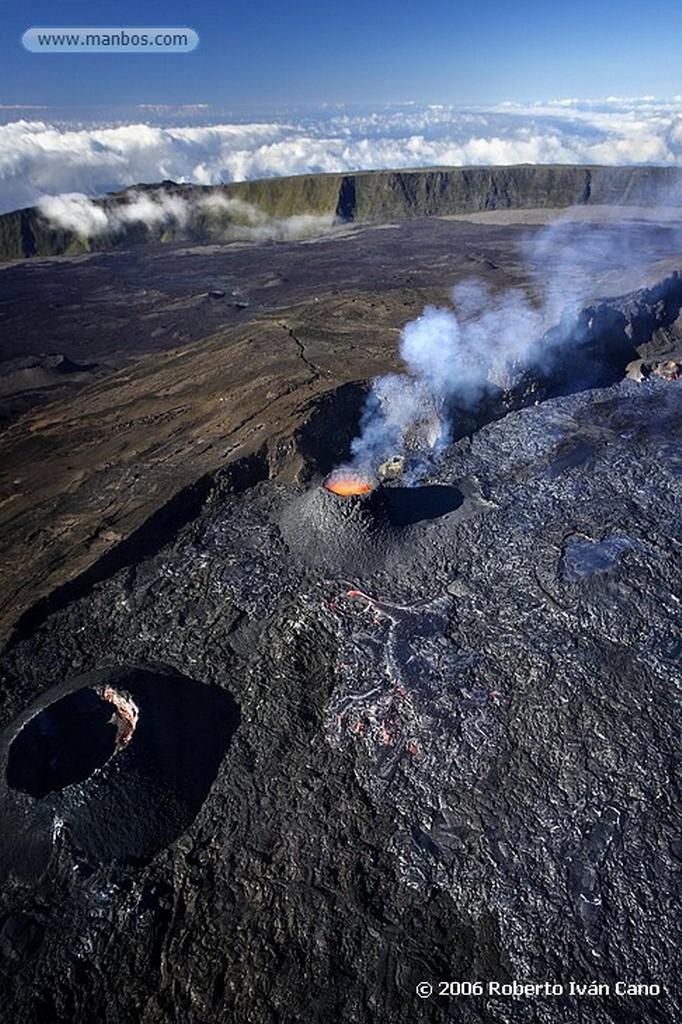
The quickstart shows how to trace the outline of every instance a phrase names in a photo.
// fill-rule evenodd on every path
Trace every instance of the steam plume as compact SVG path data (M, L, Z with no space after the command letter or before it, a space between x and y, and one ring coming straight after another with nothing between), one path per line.
M426 307L420 317L402 328L399 352L407 372L375 378L361 417L360 434L351 444L352 465L370 474L381 474L381 465L396 457L405 459L407 483L414 483L423 476L451 437L453 414L475 407L486 395L512 390L527 375L546 378L556 366L559 354L569 343L578 345L585 336L586 324L579 323L578 310L597 297L589 291L596 274L615 274L622 290L623 275L642 265L642 237L621 221L596 225L559 220L525 242L525 255L531 267L536 267L535 296L514 288L496 294L480 279L469 279L452 288L453 309Z
M408 372L380 377L374 380L362 414L360 435L352 442L353 464L370 473L376 473L384 461L393 456L417 457L406 477L409 482L416 482L451 439L453 408L471 409L494 387L506 389L519 371L548 356L536 346L545 317L544 311L535 309L522 291L509 291L495 298L483 282L468 280L455 287L452 294L459 316L449 309L427 306L420 317L403 327L399 352Z
M480 347L476 345L478 329L468 331L452 310L428 306L418 319L406 325L401 333L400 354L408 372L375 378L361 418L361 434L352 443L353 462L367 472L376 472L380 464L391 455L408 456L415 453L437 455L450 440L450 405L455 397L467 404L472 404L481 397L485 388L486 374Z
M403 454L427 448L438 452L449 440L447 405L455 393L467 390L477 393L480 373L455 315L451 310L427 307L418 319L406 325L401 334L400 355L409 373L389 375L375 379L362 416L360 436L353 442L352 451L356 462L370 472L389 454Z

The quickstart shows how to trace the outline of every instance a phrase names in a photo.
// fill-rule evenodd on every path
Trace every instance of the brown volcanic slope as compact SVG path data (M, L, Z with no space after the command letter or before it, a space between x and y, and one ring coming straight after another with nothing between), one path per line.
M0 300L5 323L2 359L6 381L14 373L5 408L8 423L2 435L0 530L3 600L0 615L0 634L4 640L19 623L18 637L29 633L50 610L158 546L214 494L270 476L291 481L326 471L343 452L354 432L367 379L397 367L398 330L428 302L447 302L450 286L468 276L484 277L495 290L517 285L532 292L533 272L570 273L572 285L581 282L586 296L613 295L659 280L678 265L675 225L634 216L627 231L635 262L605 244L611 228L596 212L589 233L599 244L576 255L568 269L562 238L535 259L525 243L540 228L436 219L350 229L312 243L138 246L133 250L31 261L0 270ZM76 370L61 372L44 361L48 353L63 355ZM40 362L41 379L24 363L29 356Z

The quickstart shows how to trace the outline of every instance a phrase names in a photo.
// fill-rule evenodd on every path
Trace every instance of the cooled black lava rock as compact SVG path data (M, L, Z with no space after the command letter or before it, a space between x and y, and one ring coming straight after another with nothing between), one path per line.
M614 384L625 375L628 365L637 358L638 350L645 352L656 336L662 335L657 344L670 345L669 352L673 351L674 326L682 308L682 279L677 271L654 286L586 306L577 312L565 311L561 323L549 330L537 343L535 356L542 368L542 354L546 353L544 370L540 373L549 394ZM570 344L564 344L564 339L570 339Z
M675 879L680 857L673 770L680 757L674 698L680 663L679 543L680 383L652 377L556 396L489 422L445 451L433 480L421 487L384 486L354 500L265 480L206 502L178 533L52 614L2 657L4 752L30 717L75 689L101 684L104 675L91 672L45 695L48 683L97 665L160 662L186 674L157 669L146 693L134 668L113 677L140 705L139 725L127 749L85 781L37 800L18 789L2 791L6 883L0 890L0 978L11 1024L92 1024L93 1020L168 1024L175 1021L291 1024L299 1020L399 1024L411 1018L436 1024L556 1024L557 1014L578 1024L674 1024L682 1015L673 982L680 961ZM203 701L196 676L233 692L245 714L228 747L221 699ZM492 996L484 986L517 981L564 985L561 998ZM442 980L482 982L483 996L419 999L417 985ZM144 820L125 802L136 749ZM610 991L588 999L569 992L571 982L586 987L595 978ZM168 695L178 710L169 721L157 707ZM617 991L625 983L651 987L635 996ZM136 862L138 837L148 838L143 866ZM660 329L677 337L680 319Z
M325 566L331 571L363 571L368 568L378 569L395 550L410 544L409 528L444 516L460 507L464 499L457 487L429 484L411 487L371 483L363 493L336 493L326 482L294 499L284 510L279 521L283 536L291 552L309 565Z
M280 526L285 540L292 553L310 565L324 565L343 571L351 571L363 564L378 566L395 540L395 531L390 519L384 488L377 484L367 484L368 489L362 493L340 494L330 490L326 482L293 500L281 515Z

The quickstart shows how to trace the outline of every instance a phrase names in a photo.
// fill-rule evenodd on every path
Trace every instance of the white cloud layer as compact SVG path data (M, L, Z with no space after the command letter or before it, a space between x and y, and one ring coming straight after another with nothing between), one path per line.
M83 193L65 193L54 196L40 196L36 204L43 215L53 226L66 229L86 238L100 237L115 234L129 225L142 224L151 229L181 229L203 214L213 215L215 234L225 238L257 241L270 240L292 240L315 237L328 232L335 225L334 215L298 215L285 218L272 217L256 206L238 199L217 194L189 199L160 190L148 195L132 189L127 195L125 202L103 208Z
M17 120L0 126L0 212L35 204L40 196L76 192L92 196L140 182L156 183L167 180L208 185L240 180L293 174L442 165L499 165L519 163L639 164L682 166L682 95L667 101L613 97L599 104L568 99L529 105L506 103L493 108L464 109L442 105L397 107L371 113L336 109L313 115L272 118L265 122L156 126L149 123L122 123L107 127L78 127L45 121Z

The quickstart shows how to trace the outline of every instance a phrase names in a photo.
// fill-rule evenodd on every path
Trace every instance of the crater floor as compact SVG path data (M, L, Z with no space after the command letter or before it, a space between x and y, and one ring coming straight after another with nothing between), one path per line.
M127 746L85 780L43 799L4 784L0 793L0 951L13 1022L318 1021L553 1022L565 1017L588 1024L678 1020L682 1009L675 985L680 940L673 886L682 851L675 830L676 687L679 683L679 382L653 377L549 397L479 424L449 447L425 484L457 499L408 502L398 490L378 528L338 544L333 512L318 515L316 488L357 427L363 379L394 366L397 329L427 301L444 301L471 230L493 286L533 281L516 229L437 223L361 232L383 267L380 240L402 230L403 261L414 260L419 285L377 283L268 312L181 349L149 355L60 403L25 413L7 430L12 472L34 482L49 452L61 484L24 485L4 532L11 624L41 596L51 596L14 636L1 661L3 758L23 725L60 696L108 680L139 706L139 722ZM638 269L626 269L632 287L657 281L673 262L660 236ZM563 985L564 994L515 1000L484 987L514 981ZM455 1001L438 995L438 981L482 981L484 993ZM427 237L444 241L443 265L430 277ZM609 990L597 997L570 995L569 985L596 980ZM655 336L661 354L679 341L675 324ZM309 254L352 245L347 238L300 248ZM649 995L620 995L616 983L649 984ZM315 525L314 549L305 543L307 515ZM420 999L415 987L428 980L436 994ZM145 532L142 523L165 507L168 513ZM23 591L11 563L25 559ZM120 554L103 562L98 540ZM594 279L594 296L609 294L604 279ZM68 589L69 577L100 568Z

